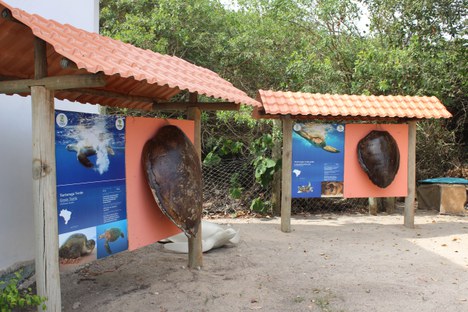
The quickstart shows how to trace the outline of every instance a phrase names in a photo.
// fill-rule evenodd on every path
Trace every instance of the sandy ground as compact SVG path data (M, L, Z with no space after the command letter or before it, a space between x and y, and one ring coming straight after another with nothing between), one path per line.
M436 213L418 212L415 219L416 229L404 228L402 215L317 215L292 219L292 233L282 233L279 229L279 219L221 219L214 222L231 225L241 231L241 242L237 245L214 250L204 254L204 266L202 270L187 270L187 255L168 252L158 243L131 253L126 252L83 266L72 272L61 273L63 311L72 311L293 311L468 311L468 217L443 216Z

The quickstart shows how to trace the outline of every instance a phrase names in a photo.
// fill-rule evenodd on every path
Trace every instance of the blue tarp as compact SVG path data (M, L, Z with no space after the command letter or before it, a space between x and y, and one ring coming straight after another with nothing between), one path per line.
M461 184L468 185L468 180L466 179L461 178L443 177L438 177L440 178L436 178L421 180L417 181L422 184Z

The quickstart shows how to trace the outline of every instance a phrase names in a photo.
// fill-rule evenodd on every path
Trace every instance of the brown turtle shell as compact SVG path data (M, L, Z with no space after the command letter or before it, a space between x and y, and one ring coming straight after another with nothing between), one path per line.
M366 173L372 182L381 188L385 188L392 183L399 169L400 157L398 146L394 138L386 131L373 130L359 141L357 150L359 163L361 167Z
M202 180L201 163L194 146L184 133L178 127L171 125L161 127L153 138L146 142L142 154L142 158L143 166L148 183L157 204L164 214L189 237L195 236L198 231L198 227L202 216Z

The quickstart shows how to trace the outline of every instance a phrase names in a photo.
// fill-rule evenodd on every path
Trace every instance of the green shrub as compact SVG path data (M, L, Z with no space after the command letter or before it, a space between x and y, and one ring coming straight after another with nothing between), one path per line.
M8 282L0 281L0 312L9 312L13 309L23 308L30 307L36 307L41 306L44 311L46 308L45 302L47 298L33 294L31 287L23 290L18 289L18 284L21 278L20 272L15 272L15 277Z

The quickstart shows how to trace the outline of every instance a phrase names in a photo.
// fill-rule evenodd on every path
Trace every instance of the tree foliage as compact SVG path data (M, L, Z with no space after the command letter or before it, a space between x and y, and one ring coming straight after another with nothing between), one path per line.
M462 145L467 138L466 125L468 104L467 53L467 5L465 0L240 0L231 2L216 0L101 0L101 33L146 49L177 56L214 71L255 98L258 89L267 89L346 94L420 95L437 96L455 116L448 128L457 132L456 140ZM206 121L217 126L226 125L235 118L233 114L206 115ZM242 120L235 126L225 126L237 131L247 124L253 130L253 125ZM367 17L368 25L363 24Z

